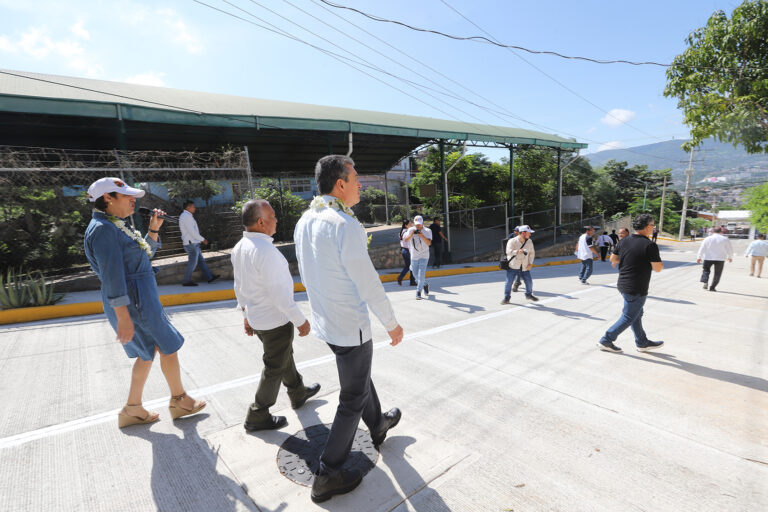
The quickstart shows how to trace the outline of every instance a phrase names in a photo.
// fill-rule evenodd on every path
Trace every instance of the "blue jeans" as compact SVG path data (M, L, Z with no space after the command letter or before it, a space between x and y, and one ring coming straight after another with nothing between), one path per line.
M582 263L581 269L579 275L579 279L584 282L592 275L593 269L593 260L594 259L590 258L585 260L581 260L581 265Z
M426 271L428 263L428 258L424 259L411 260L411 266L410 266L412 273L415 277L417 282L417 293L420 293L423 289L426 283Z
M525 295L530 296L533 294L532 279L529 271L524 271L521 269L507 269L504 293L504 299L509 300L511 296L511 290L513 283L517 280L522 280L525 286Z
M210 280L213 276L206 264L201 251L199 243L191 243L183 246L188 255L188 262L187 264L183 282L185 283L192 282L192 275L196 267L199 266L203 273L206 280Z
M401 248L401 255L404 262L404 266L401 272L398 277L398 280L402 281L410 269L410 264L411 260L410 253L409 249L405 248ZM413 273L411 272L410 281L415 284L415 279Z
M647 296L622 293L624 300L624 304L621 317L615 324L608 329L600 341L603 342L614 342L620 334L630 326L634 332L636 345L641 347L647 345L648 341L647 337L642 325L643 306L644 306Z

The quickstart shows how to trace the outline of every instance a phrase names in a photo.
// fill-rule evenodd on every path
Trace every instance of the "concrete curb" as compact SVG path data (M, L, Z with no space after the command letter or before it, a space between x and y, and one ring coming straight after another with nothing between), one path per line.
M0 310L0 325L20 323L59 318L90 315L103 313L103 306L101 302L83 302L69 304ZM160 295L160 302L165 306L171 306L231 300L235 299L234 289L218 290L164 295ZM427 271L426 277L437 277L497 271L501 271L497 265L490 266L444 269ZM542 267L581 263L578 259L547 262L533 267ZM380 279L383 283L396 281L399 274L394 273L380 275ZM302 283L294 283L294 292L303 292L307 290Z

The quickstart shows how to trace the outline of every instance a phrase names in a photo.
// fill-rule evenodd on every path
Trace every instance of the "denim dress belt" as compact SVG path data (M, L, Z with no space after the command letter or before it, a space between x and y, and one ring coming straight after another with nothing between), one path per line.
M125 279L128 280L140 280L144 279L148 277L154 277L154 272L152 271L143 271L145 272L130 273L125 275Z

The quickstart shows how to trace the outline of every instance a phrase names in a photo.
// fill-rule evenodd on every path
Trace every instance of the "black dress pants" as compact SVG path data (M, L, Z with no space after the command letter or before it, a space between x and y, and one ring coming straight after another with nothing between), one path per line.
M371 378L373 342L369 340L361 345L349 347L328 344L335 355L340 386L339 403L327 442L320 459L320 474L330 473L341 469L349 454L361 418L371 432L375 432L382 419L381 406Z
M296 367L294 361L292 343L294 336L294 325L289 322L279 327L268 330L254 330L263 345L263 360L264 366L254 401L249 407L246 422L258 424L270 420L269 408L275 404L281 383L286 386L291 402L297 401L303 397L306 391L303 384L303 380Z
M714 276L711 284L709 287L710 289L714 288L718 285L724 266L724 261L708 260L703 260L703 270L701 278L701 283L708 283L709 280L711 267L714 265Z

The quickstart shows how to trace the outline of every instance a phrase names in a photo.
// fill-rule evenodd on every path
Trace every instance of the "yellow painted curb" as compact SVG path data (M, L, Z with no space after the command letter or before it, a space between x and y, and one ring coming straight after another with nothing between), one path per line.
M80 303L0 310L0 325L29 322L50 319L89 315L103 313L103 307L101 302L86 302ZM160 302L165 306L171 306L229 300L235 300L234 290L230 289L200 292L160 295ZM498 265L489 266L445 269L427 271L426 277L437 277L499 271ZM577 263L581 260L576 260L551 261L534 267L543 267ZM381 282L393 282L397 280L398 273L380 275ZM307 289L302 283L298 282L294 284L294 292L303 292Z

